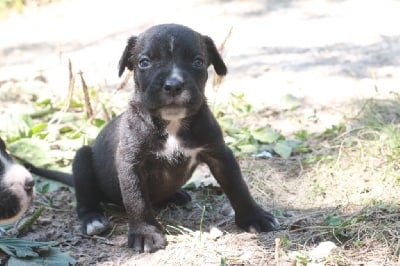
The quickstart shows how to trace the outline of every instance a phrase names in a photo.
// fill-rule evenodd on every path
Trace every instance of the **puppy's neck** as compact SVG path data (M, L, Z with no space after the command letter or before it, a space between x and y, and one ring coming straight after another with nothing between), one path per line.
M182 127L186 124L185 119L179 119L167 120L160 117L159 115L155 116L150 115L154 128L156 131L158 135L165 137L169 135L174 135L174 136L178 135L179 132Z
M182 120L180 119L175 119L177 120L172 120L166 121L166 125L165 132L169 135L176 136L178 132L182 125Z

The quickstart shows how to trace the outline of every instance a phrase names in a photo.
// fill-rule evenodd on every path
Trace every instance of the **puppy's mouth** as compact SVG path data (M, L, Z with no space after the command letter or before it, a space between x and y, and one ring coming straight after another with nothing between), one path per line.
M185 118L187 115L187 111L185 107L174 105L167 105L169 106L162 107L160 110L160 114L162 119L168 121L181 119Z

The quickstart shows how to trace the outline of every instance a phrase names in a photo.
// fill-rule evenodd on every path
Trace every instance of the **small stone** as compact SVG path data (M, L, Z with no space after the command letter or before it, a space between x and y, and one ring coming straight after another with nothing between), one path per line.
M333 249L337 248L336 244L330 241L326 241L325 242L321 242L318 246L309 252L309 256L315 261L320 261L326 259L331 253Z
M223 232L218 229L219 228L213 227L210 230L209 235L208 233L207 238L211 240L215 240L222 236L223 234Z

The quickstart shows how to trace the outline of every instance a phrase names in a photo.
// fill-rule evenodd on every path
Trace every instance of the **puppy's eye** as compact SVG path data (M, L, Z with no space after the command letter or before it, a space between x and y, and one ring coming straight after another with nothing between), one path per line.
M204 65L204 62L202 58L195 58L193 62L193 67L198 69L202 69Z
M150 59L146 57L144 57L140 59L138 65L139 68L142 69L147 69L151 67L152 65Z

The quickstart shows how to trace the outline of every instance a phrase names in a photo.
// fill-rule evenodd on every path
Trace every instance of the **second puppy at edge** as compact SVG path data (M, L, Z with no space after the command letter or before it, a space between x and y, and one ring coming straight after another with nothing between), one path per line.
M201 163L206 163L229 199L234 210L236 224L245 230L270 231L277 227L277 222L273 215L260 208L253 199L242 177L240 169L231 151L226 145L219 125L209 109L204 92L205 85L208 77L207 70L211 64L218 75L226 75L227 69L211 38L200 34L185 26L174 24L164 24L152 27L138 36L134 36L130 38L119 62L119 76L127 68L134 71L134 81L136 89L128 105L127 110L110 122L102 131L91 146L85 146L78 150L73 163L73 173L76 192L78 215L82 222L82 231L88 235L99 234L108 228L109 224L101 209L100 202L110 202L123 205L127 213L129 226L128 245L138 251L151 252L166 246L166 240L162 232L162 227L153 215L152 204L172 201L182 204L189 202L191 197L180 188L191 176L196 167Z

